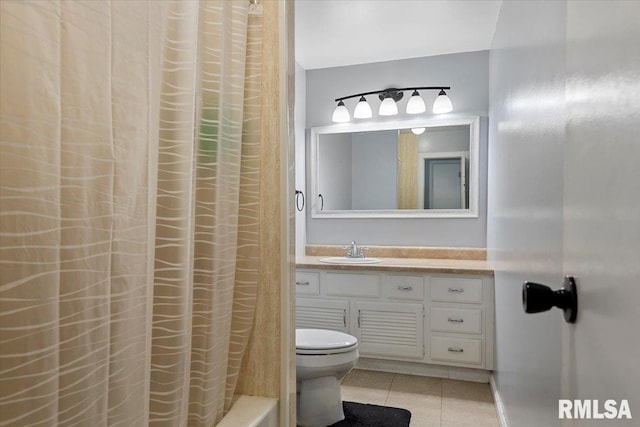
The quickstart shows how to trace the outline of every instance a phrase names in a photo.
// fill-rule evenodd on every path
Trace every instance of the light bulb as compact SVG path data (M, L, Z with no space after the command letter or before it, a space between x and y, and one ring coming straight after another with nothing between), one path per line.
M424 101L416 90L414 90L411 97L408 102L406 108L406 114L417 114L422 113L426 111L426 107Z
M379 109L378 114L382 116L387 116L396 115L398 114L398 110L396 102L390 97L386 97L382 102L380 105Z
M332 117L332 121L336 123L341 123L348 122L350 121L350 117L349 112L345 105L343 101L339 101L339 102L336 108L333 113Z
M451 112L453 108L452 103L444 91L445 90L440 90L439 94L434 102L433 107L433 114L439 114Z
M420 135L425 132L426 128L422 127L420 128L411 128L411 132L416 135Z
M358 119L371 118L372 116L372 111L370 106L366 100L364 96L361 96L358 103L355 108L353 116Z

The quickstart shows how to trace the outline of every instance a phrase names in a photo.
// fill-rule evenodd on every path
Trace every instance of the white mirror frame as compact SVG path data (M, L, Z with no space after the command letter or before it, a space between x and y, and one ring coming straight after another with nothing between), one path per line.
M379 122L355 123L348 123L310 128L311 153L311 212L312 218L474 218L478 217L479 182L479 116L456 116L454 117L432 118L420 118ZM469 172L469 209L434 209L428 210L420 209L374 210L320 210L318 194L318 161L319 157L318 148L320 135L357 132L379 131L423 127L461 126L461 125L468 125L470 129Z

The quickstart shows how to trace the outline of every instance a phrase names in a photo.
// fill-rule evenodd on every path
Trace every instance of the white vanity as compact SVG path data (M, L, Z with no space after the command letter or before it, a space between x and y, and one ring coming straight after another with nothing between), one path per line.
M488 381L488 371L493 370L494 328L494 290L493 271L482 261L383 258L381 263L370 265L336 265L320 263L318 257L302 257L297 260L296 281L296 327L301 328L321 328L345 332L358 337L361 357L359 366L365 368L480 381Z

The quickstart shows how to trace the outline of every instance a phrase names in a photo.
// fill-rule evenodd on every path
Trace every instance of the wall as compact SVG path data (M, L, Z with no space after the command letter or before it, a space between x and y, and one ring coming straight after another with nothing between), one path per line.
M322 195L323 201L321 205L325 210L338 210L351 209L352 201L352 158L351 139L349 134L322 135L322 142L319 146L318 153L320 165L326 165L319 173L318 193Z
M352 190L351 194L352 200L351 209L395 209L397 205L396 183L397 165L397 131L379 131L375 132L357 133L352 134L352 151L351 155L352 163Z
M446 219L313 219L307 210L307 240L309 244L342 244L354 239L365 244L471 247L486 247L486 210L487 136L489 51L473 52L332 68L309 70L306 74L307 118L306 128L331 124L331 116L335 106L334 98L357 93L391 87L445 85L453 87L448 93L452 100L456 115L478 115L482 117L480 125L480 153L479 218ZM435 98L435 91L421 93L428 106ZM399 110L405 109L406 98L399 102ZM353 109L356 100L347 100L348 108ZM370 104L377 106L379 102L369 98ZM374 114L373 120L384 120ZM307 184L311 183L307 173Z
M429 152L433 153L440 152L469 152L469 126L453 126L446 128L440 128L428 129L418 137L419 148L419 152Z
M295 63L295 101L294 105L295 159L295 165L304 165L306 152L305 147L306 100L306 75L305 71L299 64ZM295 244L296 256L303 256L306 242L306 220L305 209L299 212L296 208L295 215ZM295 167L295 189L304 192L305 206L307 202L306 180L304 167ZM302 204L301 195L297 200L300 206Z
M527 280L547 284L557 289L562 282L562 232L565 119L564 115L566 2L524 2L503 2L498 21L490 57L490 107L487 247L489 260L495 264L496 352L496 383L504 404L510 426L559 426L557 407L561 389L561 368L562 352L560 320L561 314L556 310L531 316L524 314L521 303L521 284Z

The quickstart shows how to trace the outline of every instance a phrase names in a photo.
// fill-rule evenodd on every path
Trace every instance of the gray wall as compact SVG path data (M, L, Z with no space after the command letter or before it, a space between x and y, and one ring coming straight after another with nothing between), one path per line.
M335 106L334 98L356 93L393 87L445 85L453 87L448 94L453 101L455 115L478 115L482 117L480 125L479 218L448 219L313 219L307 211L307 238L309 244L341 244L354 239L365 244L470 247L486 247L486 212L487 136L489 51L473 52L323 69L308 70L306 75L307 85L307 128L332 124L331 116ZM421 93L429 109L435 97L435 91ZM406 98L399 102L400 115L391 119L406 117L403 112L406 105ZM351 112L355 105L356 99L346 101ZM370 103L375 110L379 101L369 98ZM373 120L380 121L385 120L374 114Z
M324 203L322 207L326 210L344 210L351 209L352 203L352 156L351 139L350 134L328 134L323 136L318 150L319 162L323 167L319 172L318 192L323 196Z
M428 129L418 137L419 148L419 152L429 152L433 153L444 152L469 152L470 147L469 136L469 126L455 126L453 127Z
M397 131L377 131L377 132L352 133L352 209L368 210L395 209L397 205Z
M503 2L491 51L490 68L490 91L489 172L487 244L489 260L495 263L496 349L496 376L497 386L504 403L510 427L560 426L557 409L561 391L561 363L562 359L561 314L556 310L534 315L524 315L521 303L521 284L527 280L547 284L557 289L562 283L562 229L565 120L564 116L566 7L565 2Z

